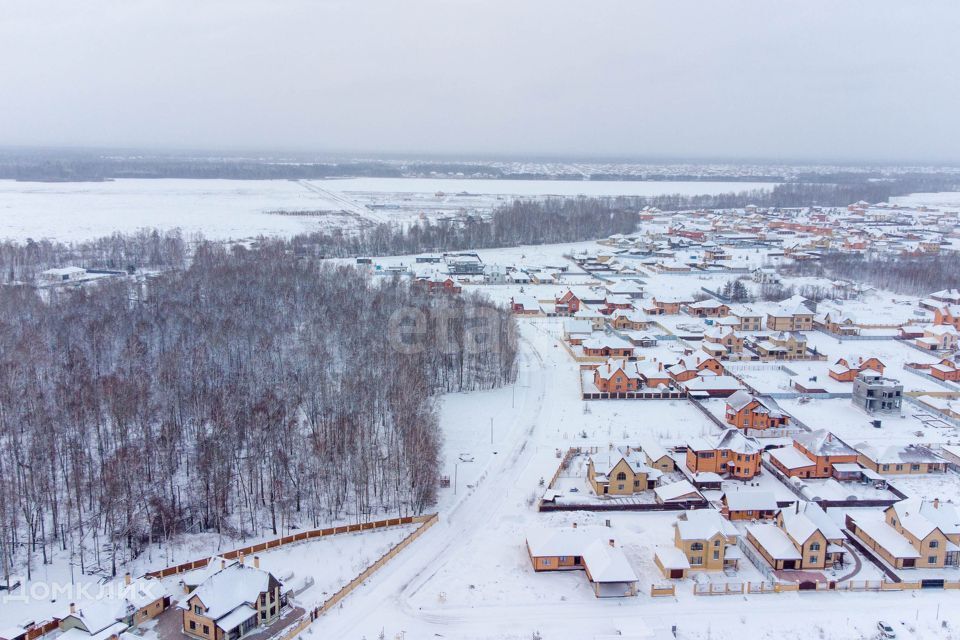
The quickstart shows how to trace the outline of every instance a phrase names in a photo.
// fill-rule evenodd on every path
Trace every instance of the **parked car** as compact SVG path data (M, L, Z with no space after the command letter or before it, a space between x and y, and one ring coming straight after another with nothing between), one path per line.
M888 624L882 621L878 621L877 627L882 638L892 639L896 638L896 634L893 628Z

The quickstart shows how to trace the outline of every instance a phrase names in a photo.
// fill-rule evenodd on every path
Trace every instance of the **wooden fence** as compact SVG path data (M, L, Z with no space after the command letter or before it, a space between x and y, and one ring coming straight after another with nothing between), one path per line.
M216 556L228 559L234 559L242 555L248 555L303 541L347 533L359 532L409 524L424 523L436 518L437 514L418 516L409 516L305 531L241 548L228 551ZM145 574L145 577L162 578L200 568L206 567L212 557L207 557L172 566Z
M719 582L699 584L694 582L693 589L694 595L725 595L758 594L810 591L824 592L828 591L873 592L918 590L926 588L936 588L948 590L960 590L960 581L943 581L942 585L924 585L923 581L908 581L895 582L884 580L849 580L844 582L828 581L808 581L799 583L779 582Z
M410 544L440 520L437 513L427 516L419 516L415 521L423 524L419 527L368 567L361 573L320 605L299 618L291 627L287 628L276 640L291 640L301 633L322 615L341 602L345 597Z
M670 597L676 595L676 584L662 585L653 585L652 583L650 593L651 597Z

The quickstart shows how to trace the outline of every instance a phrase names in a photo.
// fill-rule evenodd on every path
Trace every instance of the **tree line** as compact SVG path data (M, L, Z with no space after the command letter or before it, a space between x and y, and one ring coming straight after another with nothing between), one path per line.
M115 278L71 290L0 286L0 475L6 483L0 495L0 561L5 576L49 560L55 548L69 553L83 571L115 574L120 563L182 532L212 531L238 537L288 531L344 519L362 520L421 512L436 502L442 438L436 407L438 393L494 388L514 380L517 345L511 314L478 295L430 295L408 280L371 277L354 268L296 256L289 241L263 240L254 249L201 241L186 265L146 279ZM176 261L176 252L157 259Z
M960 288L960 255L950 252L928 256L905 256L886 254L870 254L829 252L816 261L799 261L780 267L781 272L793 276L816 276L834 279L845 279L901 294L921 295L947 288Z

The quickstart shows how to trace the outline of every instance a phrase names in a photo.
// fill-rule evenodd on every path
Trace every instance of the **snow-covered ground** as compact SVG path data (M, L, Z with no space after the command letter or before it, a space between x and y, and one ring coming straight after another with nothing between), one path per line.
M48 238L67 241L87 239L145 228L169 229L179 227L187 233L201 233L210 239L242 239L265 235L287 236L299 233L337 228L358 228L361 224L388 221L408 223L421 217L464 211L487 211L514 196L579 195L611 195L714 194L758 188L772 189L773 183L505 180L412 179L400 178L357 178L312 181L274 180L127 179L103 182L68 182L42 183L0 180L0 239ZM269 214L278 210L325 213L321 215L293 216Z

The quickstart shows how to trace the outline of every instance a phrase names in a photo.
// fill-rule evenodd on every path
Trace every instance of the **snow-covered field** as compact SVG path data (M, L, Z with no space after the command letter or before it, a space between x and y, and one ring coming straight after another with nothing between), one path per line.
M424 216L468 210L488 211L511 196L584 195L611 195L712 194L773 187L772 183L487 180L376 178L300 181L272 180L124 179L106 182L65 183L41 183L0 180L0 239L36 239L79 240L146 228L168 229L178 227L189 233L201 233L211 239L241 239L265 235L287 236L303 232L358 226L362 224L389 221L408 223ZM328 212L317 216L280 216L267 213L276 210Z

